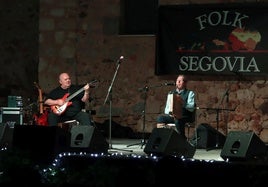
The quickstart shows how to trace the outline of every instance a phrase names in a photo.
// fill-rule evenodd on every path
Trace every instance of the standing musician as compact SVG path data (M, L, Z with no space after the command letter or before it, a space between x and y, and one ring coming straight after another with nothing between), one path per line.
M177 130L179 134L186 138L185 133L185 124L188 122L193 122L195 119L195 94L192 90L188 90L187 87L187 81L188 81L185 75L180 75L177 77L176 84L176 89L172 91L170 91L167 97L165 109L164 114L158 116L156 122L157 120L157 128L165 127L165 125L171 123L175 123L176 129Z
M85 107L85 102L89 99L90 89L90 85L88 84L84 85L81 89L81 86L76 86L72 84L71 79L68 73L61 73L59 76L59 86L54 89L48 94L44 104L49 105L51 109L48 115L48 122L49 126L55 126L59 123L66 121L73 120L77 120L80 125L93 125L91 119L91 115L81 110ZM73 95L73 94L77 94L69 100L68 96ZM76 92L80 90L80 92Z

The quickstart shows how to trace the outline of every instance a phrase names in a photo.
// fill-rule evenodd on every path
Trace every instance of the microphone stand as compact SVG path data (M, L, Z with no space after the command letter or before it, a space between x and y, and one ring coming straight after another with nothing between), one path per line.
M143 91L145 95L144 96L143 109L142 113L143 119L143 126L142 135L142 139L140 143L136 143L128 145L126 146L128 147L136 145L141 145L141 147L142 149L145 144L146 146L145 133L145 121L146 107L147 93L149 89L149 87L145 86L144 88L138 89L142 91Z
M225 133L227 137L228 131L228 124L229 114L229 110L227 110L227 116L226 129ZM229 91L227 91L226 94L226 103L228 109L229 106ZM234 110L233 109L233 111L234 111Z
M230 91L229 87L225 92L223 96L220 104L222 105L225 98L226 95L226 105L228 109L229 107L229 89ZM226 124L226 129L225 133L227 136L228 132L228 121ZM228 120L229 112L230 110L227 110L227 118Z
M111 133L112 129L112 88L116 77L121 63L120 61L122 58L121 56L120 58L117 62L117 67L110 85L104 102L104 106L107 102L109 98L109 149L119 150L133 152L133 150L127 150L115 148L113 148L112 143L112 131Z
M235 109L221 108L202 108L204 109L211 110L215 110L216 112L216 129L218 133L219 127L219 112L222 111L227 111L227 112L231 111L235 111ZM216 137L216 141L215 146L208 149L207 150L207 151L215 149L219 149L222 148L223 145L220 145L219 139L219 135L217 132ZM225 97L226 95L227 97L226 101L228 105L229 100L229 88L228 88L223 96L222 101L221 99L221 104L222 104ZM226 134L227 136L227 131Z
M128 145L126 146L128 147L137 145L141 145L141 147L142 149L145 144L146 146L145 130L145 125L146 119L145 121L146 111L146 106L147 94L149 90L149 88L153 88L160 87L164 85L165 86L169 85L167 84L163 84L161 85L157 85L149 87L148 86L142 87L144 88L139 88L138 90L143 92L145 94L144 96L143 109L142 113L143 119L143 126L142 135L142 139L140 143L136 143Z

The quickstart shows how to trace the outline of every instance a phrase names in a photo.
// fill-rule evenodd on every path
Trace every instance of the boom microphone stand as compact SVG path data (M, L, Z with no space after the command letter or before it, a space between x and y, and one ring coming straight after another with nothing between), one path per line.
M112 139L112 132L111 134L112 128L112 90L113 84L115 79L121 63L121 60L125 57L121 56L117 62L117 67L114 75L108 90L108 92L105 99L104 104L104 105L106 104L108 99L109 99L109 149L113 149L125 151L133 152L132 150L128 150L118 149L112 147L112 142L111 137Z

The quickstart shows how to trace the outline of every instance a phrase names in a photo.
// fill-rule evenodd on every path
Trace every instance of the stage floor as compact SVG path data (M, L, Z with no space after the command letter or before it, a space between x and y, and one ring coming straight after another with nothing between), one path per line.
M148 140L140 139L127 139L113 138L107 140L109 143L109 148L108 152L111 153L116 153L124 155L128 155L132 154L145 156L147 155L144 151L144 149L146 145L144 142L148 143ZM193 156L193 159L202 160L207 160L224 161L222 157L220 156L222 149L218 148L212 149L206 150L208 149L197 149L197 147Z

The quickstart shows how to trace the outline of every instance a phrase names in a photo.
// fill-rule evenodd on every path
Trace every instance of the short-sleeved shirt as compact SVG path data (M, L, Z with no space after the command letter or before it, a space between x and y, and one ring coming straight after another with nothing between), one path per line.
M54 100L63 98L66 94L68 94L70 95L66 98L70 98L74 93L79 91L79 93L76 93L74 97L68 101L73 103L72 104L68 106L62 115L70 116L74 116L75 115L84 107L84 103L81 100L84 94L84 90L81 89L83 89L82 86L78 86L72 85L67 89L64 89L60 87L60 86L54 89L47 95L47 99L52 99Z

